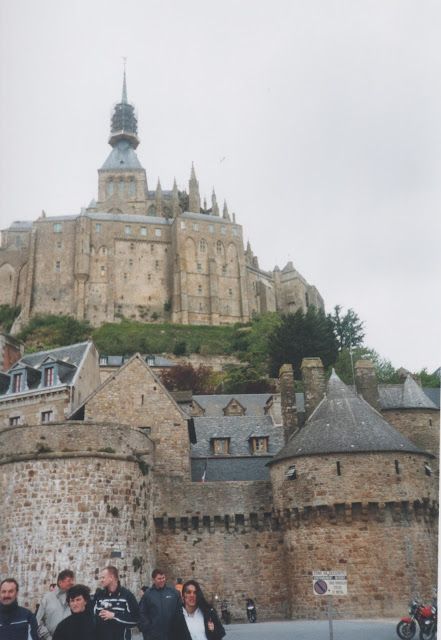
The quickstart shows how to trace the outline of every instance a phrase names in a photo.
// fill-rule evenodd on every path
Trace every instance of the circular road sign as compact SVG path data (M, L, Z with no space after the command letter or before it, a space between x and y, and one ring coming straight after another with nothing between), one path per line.
M325 595L328 589L328 586L326 581L322 579L320 579L315 581L313 586L314 590L318 595Z

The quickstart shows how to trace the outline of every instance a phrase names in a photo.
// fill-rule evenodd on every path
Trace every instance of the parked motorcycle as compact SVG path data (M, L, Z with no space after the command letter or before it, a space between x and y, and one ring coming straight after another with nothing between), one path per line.
M222 600L220 604L221 616L221 620L223 624L228 625L231 623L231 614L228 608L228 603L226 600Z
M255 623L257 619L257 614L255 605L254 601L250 598L248 598L246 602L246 608L248 621L251 623Z
M403 640L410 640L415 636L417 629L417 623L420 631L419 636L420 640L434 640L437 636L437 606L434 602L432 605L425 605L415 599L409 605L409 615L402 618L398 624L396 630L399 637Z

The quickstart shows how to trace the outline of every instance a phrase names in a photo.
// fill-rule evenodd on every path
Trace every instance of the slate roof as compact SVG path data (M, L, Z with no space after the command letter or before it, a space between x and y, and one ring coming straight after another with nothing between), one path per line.
M224 417L223 410L233 399L238 401L246 410L245 416L264 416L264 408L266 403L272 394L266 393L264 394L225 394L203 395L193 395L193 399L205 410L205 417L216 417L214 416Z
M303 427L291 437L283 448L269 463L288 458L311 455L337 453L374 452L397 451L415 453L424 453L388 423L362 398L358 396L345 385L334 372L328 382L326 395L308 419Z
M435 405L439 410L440 407L440 388L435 388L423 387L424 392Z
M32 225L34 224L30 221L15 221L9 226L9 230L14 231L28 231L32 230Z
M132 356L120 355L112 355L100 354L100 358L99 361L100 367L119 367L129 360ZM159 355L152 355L153 356L147 355L141 355L150 367L169 367L176 366L176 363L170 360ZM148 361L150 357L154 359L154 364L150 364ZM102 362L103 357L107 359L107 362Z
M85 353L87 348L90 343L86 341L81 343L39 352L24 355L22 359L17 362L26 364L37 369L49 355L53 360L59 360L78 367Z
M270 416L235 416L207 417L194 417L194 422L197 440L197 444L191 445L191 457L204 457L212 455L211 442L212 438L230 438L230 456L244 456L251 455L249 437L269 436L269 456L273 455L283 446L283 429L279 426L275 426Z
M162 225L172 225L172 220L166 218L154 216L150 216L139 214L123 214L104 212L87 212L83 215L93 220L108 221L118 221L128 223L136 223Z
M205 479L207 482L222 481L264 481L270 479L269 469L266 465L271 458L266 456L250 456L246 457L227 458L223 457L199 458L191 460L191 471L192 481L196 482L201 480L206 465L206 474Z
M411 375L407 375L404 384L390 385L379 385L379 398L382 409L388 409L397 408L401 409L416 408L422 408L435 409L439 408L435 404L413 378Z
M143 168L138 158L136 153L127 140L119 140L108 156L101 168L103 170L142 169Z

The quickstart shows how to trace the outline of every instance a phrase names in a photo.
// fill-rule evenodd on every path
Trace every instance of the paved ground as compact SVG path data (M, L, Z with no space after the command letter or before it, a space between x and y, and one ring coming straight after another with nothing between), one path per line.
M225 640L330 640L329 625L327 621L282 621L280 622L258 622L254 624L232 624L226 627L227 634ZM333 640L398 640L396 633L397 620L374 619L376 620L333 621Z
M330 636L329 623L325 621L283 621L279 622L258 622L254 624L232 624L227 627L226 640L329 640ZM395 630L397 621L393 620L362 620L346 621L333 621L333 640L399 640Z

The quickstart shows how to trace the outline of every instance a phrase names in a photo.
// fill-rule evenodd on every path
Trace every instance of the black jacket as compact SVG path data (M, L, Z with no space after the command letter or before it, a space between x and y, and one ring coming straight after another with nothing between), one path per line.
M140 602L140 622L139 627L143 634L144 640L169 640L169 633L172 620L182 607L180 594L173 588L166 586L162 589L158 589L153 585L143 596Z
M216 611L213 607L209 606L206 608L201 608L204 619L205 633L208 640L221 640L226 632L220 621ZM169 640L192 640L186 622L182 609L180 611L175 617L173 621ZM211 620L214 624L214 630L209 632L208 625L208 621Z
M20 606L16 601L10 605L0 605L0 640L38 640L37 627L37 622L34 614L29 610Z
M131 640L131 628L137 625L139 621L139 608L135 597L131 591L119 585L116 593L110 593L105 589L98 589L93 600L93 611L95 615L96 629L96 636L97 640ZM115 618L108 620L102 620L99 616L99 612L105 609L115 614Z
M89 609L83 612L72 614L63 620L57 625L52 640L96 640L96 634L94 617Z

